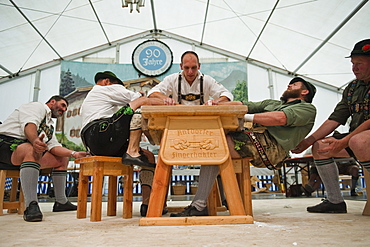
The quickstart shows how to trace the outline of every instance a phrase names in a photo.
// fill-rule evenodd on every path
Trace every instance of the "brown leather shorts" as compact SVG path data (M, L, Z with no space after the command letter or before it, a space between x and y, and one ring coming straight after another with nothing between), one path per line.
M230 132L228 133L233 140L235 144L235 149L241 157L254 157L250 162L256 167L261 168L266 168L265 164L264 164L256 147L252 142L246 133L240 132L234 131L236 132ZM264 149L267 156L271 163L277 167L275 168L279 168L282 166L282 162L288 157L288 155L281 145L277 143L277 141L271 136L267 130L260 132L254 132L258 140Z

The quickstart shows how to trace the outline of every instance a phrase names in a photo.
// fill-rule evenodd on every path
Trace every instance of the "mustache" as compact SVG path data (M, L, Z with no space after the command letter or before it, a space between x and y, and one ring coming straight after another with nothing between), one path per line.
M290 98L296 98L300 97L302 89L289 89L285 90L280 99L285 101Z
M54 109L54 110L51 111L51 114L53 118L57 118L58 117L63 116L64 112L64 111Z

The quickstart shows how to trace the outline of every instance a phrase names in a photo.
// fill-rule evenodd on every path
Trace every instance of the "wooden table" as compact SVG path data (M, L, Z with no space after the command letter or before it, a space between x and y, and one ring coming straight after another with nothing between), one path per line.
M298 177L299 173L301 173L302 179L302 185L304 186L307 182L307 180L302 173L302 171L309 175L310 175L310 165L313 164L313 159L312 155L308 156L285 159L282 169L283 167L283 175L282 175L284 183L284 187L286 192L290 186L298 186L299 182L298 184L299 179ZM290 185L287 181L287 174L293 169L295 177L295 179ZM286 193L286 197L296 196L300 196L298 195L293 195Z
M160 144L160 150L152 187L152 191L148 208L147 217L141 218L140 225L178 225L201 224L240 224L253 223L253 217L245 213L231 158L226 140L225 133L231 130L236 130L242 126L243 122L243 117L247 110L247 106L142 106L143 126L143 130L148 136L152 144ZM168 189L170 177L172 169L171 165L219 165L220 169L220 173L228 203L230 216L185 217L161 217L163 207Z

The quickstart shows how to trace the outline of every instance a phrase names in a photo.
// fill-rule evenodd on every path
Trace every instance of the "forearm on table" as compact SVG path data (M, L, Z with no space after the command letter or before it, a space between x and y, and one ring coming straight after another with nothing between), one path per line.
M281 111L273 111L275 112L271 112L259 113L253 114L253 123L256 123L265 126L279 126L286 125L287 121L287 119L285 113Z
M224 102L231 102L229 98L225 96L221 96L220 98L214 100L219 103Z
M160 92L154 92L152 93L147 97L152 98L158 98L162 99L169 98L169 97Z
M222 101L224 102L219 102L218 105L242 105L244 104L240 101Z

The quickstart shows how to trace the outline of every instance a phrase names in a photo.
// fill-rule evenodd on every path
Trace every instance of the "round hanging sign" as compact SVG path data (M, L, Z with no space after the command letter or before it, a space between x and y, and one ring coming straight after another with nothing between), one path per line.
M172 52L168 46L164 43L160 41L154 40L147 40L137 46L133 52L132 57L132 63L136 70L143 74L147 76L153 77L154 76L158 76L166 72L172 66L173 58Z

